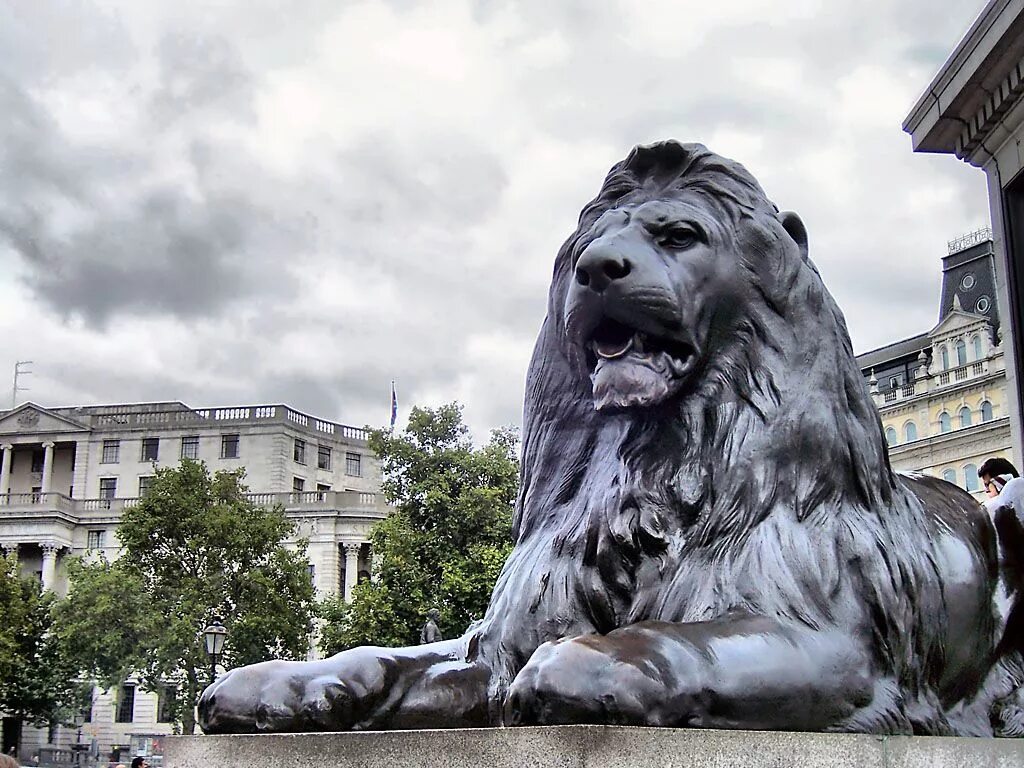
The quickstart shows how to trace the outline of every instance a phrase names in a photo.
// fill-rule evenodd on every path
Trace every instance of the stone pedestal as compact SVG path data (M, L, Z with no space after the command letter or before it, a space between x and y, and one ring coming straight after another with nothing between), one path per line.
M165 767L173 768L447 768L799 768L1024 768L1024 740L921 737L879 737L862 735L659 729L595 726L566 726L562 727L374 732L323 734L165 737Z

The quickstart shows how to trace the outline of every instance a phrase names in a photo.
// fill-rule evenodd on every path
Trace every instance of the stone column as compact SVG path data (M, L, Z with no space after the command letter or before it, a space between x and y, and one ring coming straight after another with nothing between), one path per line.
M41 544L42 554L42 587L44 591L51 591L55 588L56 574L56 562L57 554L60 548L55 542L45 542Z
M360 550L360 543L344 543L346 564L344 590L344 599L346 603L351 603L353 599L353 591L358 579L358 561Z
M41 483L41 493L46 494L50 492L52 482L53 462L55 444L52 442L43 442L44 454L44 459Z
M0 495L5 495L9 493L10 489L10 481L13 452L13 444L2 444L2 463L0 463Z

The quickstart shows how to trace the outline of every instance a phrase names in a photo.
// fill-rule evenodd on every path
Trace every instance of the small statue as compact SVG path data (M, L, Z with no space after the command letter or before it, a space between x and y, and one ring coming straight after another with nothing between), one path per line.
M420 644L434 643L444 639L437 624L439 617L439 611L435 608L431 608L427 613L427 620L421 629L420 638Z

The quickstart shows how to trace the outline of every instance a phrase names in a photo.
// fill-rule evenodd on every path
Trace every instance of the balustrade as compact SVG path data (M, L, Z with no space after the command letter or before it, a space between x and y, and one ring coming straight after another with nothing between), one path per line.
M0 514L8 515L30 511L59 511L71 513L118 512L135 507L139 502L139 498L105 498L73 499L63 494L53 492L45 493L0 493ZM312 491L273 493L250 493L245 497L256 505L264 506L282 505L286 510L297 507L387 512L387 505L379 494L369 492L316 490Z

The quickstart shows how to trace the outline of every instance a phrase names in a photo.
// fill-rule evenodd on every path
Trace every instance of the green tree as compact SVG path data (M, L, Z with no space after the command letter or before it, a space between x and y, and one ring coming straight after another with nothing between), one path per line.
M16 557L0 557L0 691L0 710L5 716L22 718L35 725L69 721L87 702L88 688L76 674L73 660L66 657L54 630L53 606L55 599L52 593L42 591L38 580L20 575Z
M204 463L185 459L177 468L160 469L138 505L125 510L117 533L124 550L117 562L80 563L70 568L71 590L58 609L59 633L68 655L76 659L81 670L107 686L119 683L130 670L152 691L168 685L178 690L173 709L184 733L194 732L193 707L210 676L201 630L216 617L221 617L228 633L223 662L228 668L274 658L303 658L308 650L315 601L303 541L294 552L282 544L295 530L280 507L266 509L248 499L242 471L210 473Z
M414 408L404 432L395 435L383 430L373 430L368 441L382 463L384 495L397 511L376 526L370 540L379 563L374 580L356 586L353 603L347 606L338 598L320 604L321 631L320 649L327 654L362 644L393 646L417 643L426 611L435 606L440 612L439 626L446 638L462 633L472 620L482 617L501 568L511 549L511 523L518 482L517 433L510 428L494 431L485 447L474 448L459 405L453 403L434 409Z

